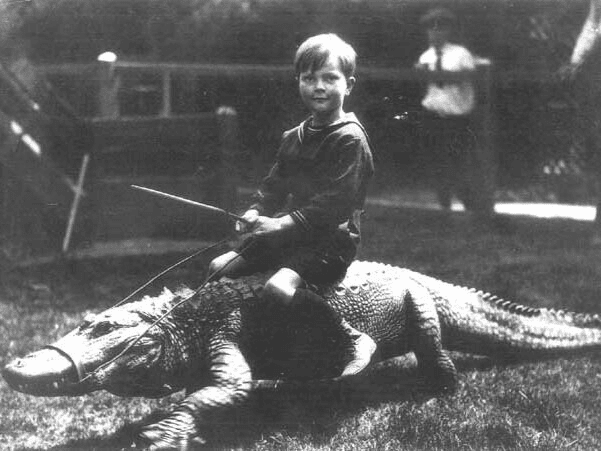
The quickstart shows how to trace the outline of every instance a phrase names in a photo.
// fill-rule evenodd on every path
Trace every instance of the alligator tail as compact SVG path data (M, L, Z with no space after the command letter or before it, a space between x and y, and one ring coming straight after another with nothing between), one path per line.
M601 319L599 315L531 307L503 299L488 293L467 288L447 285L444 298L438 289L434 294L442 327L443 341L448 349L490 356L505 359L533 359L593 351L601 349Z

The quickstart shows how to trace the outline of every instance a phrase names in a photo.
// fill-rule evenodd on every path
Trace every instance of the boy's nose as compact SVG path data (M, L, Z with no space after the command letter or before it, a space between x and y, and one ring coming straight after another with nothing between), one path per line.
M318 89L321 90L325 89L325 85L323 81L324 80L318 79L315 82L315 89L318 90Z

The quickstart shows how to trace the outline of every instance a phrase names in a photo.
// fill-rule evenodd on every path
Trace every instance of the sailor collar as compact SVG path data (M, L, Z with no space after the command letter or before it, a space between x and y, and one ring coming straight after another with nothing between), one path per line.
M363 131L364 129L354 113L346 113L344 116L332 123L322 127L314 127L311 125L312 121L312 117L309 117L298 126L297 133L300 144L304 147L303 151L298 153L298 156L307 159L314 159L324 139L332 132L348 124L353 123L357 124ZM311 142L311 138L315 138L316 142Z

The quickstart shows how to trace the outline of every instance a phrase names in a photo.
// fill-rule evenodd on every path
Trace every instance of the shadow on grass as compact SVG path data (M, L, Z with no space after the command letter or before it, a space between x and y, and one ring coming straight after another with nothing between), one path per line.
M384 403L407 403L422 404L438 394L419 389L419 379L416 372L416 362L412 353L404 356L378 363L362 374L338 381L285 382L275 387L268 385L258 385L244 405L213 418L203 432L209 449L216 450L244 449L261 443L267 437L273 441L283 434L287 436L303 436L315 446L326 446L336 434L342 422L359 414L367 408L376 407ZM158 410L136 423L128 423L111 436L72 441L50 448L54 451L81 450L120 450L130 449L140 428L144 425L160 421L169 413L165 410ZM492 368L492 363L489 359L457 354L454 358L457 368L461 371ZM20 451L40 451L47 448L20 448Z

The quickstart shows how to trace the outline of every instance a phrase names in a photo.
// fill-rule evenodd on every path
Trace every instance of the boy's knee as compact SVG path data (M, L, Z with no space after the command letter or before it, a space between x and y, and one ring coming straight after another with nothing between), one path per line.
M209 271L211 274L215 273L219 271L223 268L224 264L222 260L222 256L218 257L217 257L210 262L208 267Z
M289 303L293 297L296 290L302 283L302 279L296 272L284 268L272 276L264 285L264 296L269 299L285 303Z
M263 296L271 301L274 301L286 303L292 296L294 290L282 286L275 281L269 281L266 282L263 288Z
M233 252L228 252L213 259L209 264L208 271L209 269L209 274L216 274L230 276L236 273L238 266L241 266L242 262L236 262L236 259L241 260L241 257L237 253Z

